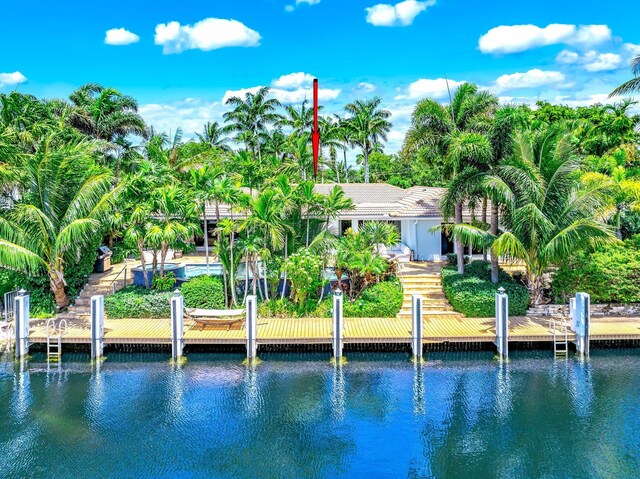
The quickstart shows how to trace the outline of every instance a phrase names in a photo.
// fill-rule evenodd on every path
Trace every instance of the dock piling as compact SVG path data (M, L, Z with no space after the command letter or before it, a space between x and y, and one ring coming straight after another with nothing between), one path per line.
M257 299L255 295L248 295L246 299L246 319L247 361L251 362L257 359Z
M343 353L343 296L342 291L338 290L333 294L333 312L332 316L333 330L332 346L333 352L333 358L336 364L338 364L342 361Z
M575 346L576 344L576 350L584 356L588 356L590 351L590 321L591 317L590 310L590 295L586 293L577 293L575 297L575 306L572 312L572 317L571 322L576 335Z
M30 310L30 295L22 288L15 297L15 354L17 359L21 359L29 354L29 332Z
M103 354L104 326L104 295L95 295L91 297L91 360L98 360L102 358Z
M508 296L503 288L501 286L495 296L495 310L496 332L496 338L495 342L499 356L503 359L508 359L508 322L509 324L508 315Z
M412 299L412 353L414 361L419 363L422 359L423 355L423 300L421 295L417 295L413 294Z
M183 356L184 336L184 299L179 290L176 290L171 299L171 334L172 356L172 360L178 360Z

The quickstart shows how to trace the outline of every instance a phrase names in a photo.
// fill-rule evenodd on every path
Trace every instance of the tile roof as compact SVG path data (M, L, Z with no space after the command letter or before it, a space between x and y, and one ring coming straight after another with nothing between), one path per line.
M446 189L442 188L418 186L405 189L384 183L345 183L339 185L344 191L346 196L352 199L356 208L343 212L339 217L347 219L364 217L372 219L415 218L441 218L440 201ZM329 194L337 183L316 184L314 189L317 194ZM211 220L216 219L216 211L214 203L209 203L206 208L207 217ZM227 204L219 204L220 218L230 218L230 211ZM234 218L245 218L245 212L233 212ZM465 207L464 216L467 217L469 213Z

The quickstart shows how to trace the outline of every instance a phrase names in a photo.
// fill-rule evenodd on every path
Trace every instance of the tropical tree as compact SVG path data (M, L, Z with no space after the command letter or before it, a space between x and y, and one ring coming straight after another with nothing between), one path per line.
M220 126L218 122L214 121L215 122L208 122L204 125L202 133L196 133L200 143L208 145L212 148L216 148L225 151L230 151L231 149L227 144L229 140L224 135L224 128Z
M482 162L491 157L491 145L488 136L494 113L498 105L497 96L485 91L479 91L477 86L469 83L463 83L454 93L449 104L443 105L433 99L426 99L419 101L412 116L412 125L405 138L404 150L431 164L440 164L442 173L452 181L469 162ZM464 198L459 194L453 206L456 225L463 224L463 206ZM460 274L464 273L464 246L459 237L456 241L457 267ZM449 201L443 203L447 214L451 213Z
M597 218L607 200L608 186L602 183L585 185L581 182L578 174L585 163L576 153L571 141L571 133L548 127L544 133L529 131L517 132L514 141L514 154L498 168L498 177L492 186L501 191L504 213L501 220L506 230L497 236L469 225L456 225L454 235L477 244L491 244L491 255L524 263L532 304L538 304L543 301L545 282L544 276L551 266L560 262L570 254L579 249L617 241L610 227Z
M61 141L57 133L51 133L39 144L35 153L24 155L19 174L14 175L20 179L21 199L0 216L0 265L8 269L36 275L46 270L56 303L61 309L70 303L65 290L65 266L77 262L86 244L90 243L93 235L100 234L102 224L110 210L120 189L112 189L111 173L103 171L95 164L96 146L84 139L71 142Z
M234 107L231 111L224 113L223 118L228 124L222 131L234 133L245 136L235 138L244 142L247 151L251 149L255 159L257 150L257 158L261 160L261 148L260 135L266 130L268 125L278 122L282 118L276 111L281 105L277 99L272 98L268 98L269 91L269 87L262 87L254 93L249 92L242 98L235 96L226 100L225 104Z
M380 141L386 141L387 135L391 129L391 124L388 120L392 114L387 110L380 109L381 100L378 96L370 100L358 100L345 106L345 109L350 116L344 125L348 133L346 136L351 143L360 147L364 158L364 179L365 183L369 183L369 155Z
M123 95L117 90L113 88L107 88L95 83L88 83L75 90L69 97L75 108L69 118L71 124L80 131L91 138L112 142L118 137L123 137L130 135L146 136L146 127L143 119L138 113L138 105L136 100L129 96Z
M615 89L610 95L610 97L612 96L628 94L640 92L640 54L632 60L631 65L632 71L634 78L624 83Z

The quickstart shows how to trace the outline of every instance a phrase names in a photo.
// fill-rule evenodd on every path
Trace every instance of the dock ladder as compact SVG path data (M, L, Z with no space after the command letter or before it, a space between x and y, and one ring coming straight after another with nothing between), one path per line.
M568 337L568 329L567 324L565 319L563 317L561 325L559 332L558 330L555 319L553 319L553 337L554 357L568 357L569 350L568 345L569 344Z
M47 322L47 360L50 362L57 362L61 360L62 350L62 336L66 334L67 330L67 323L65 319L60 320L56 327L56 319L49 319Z

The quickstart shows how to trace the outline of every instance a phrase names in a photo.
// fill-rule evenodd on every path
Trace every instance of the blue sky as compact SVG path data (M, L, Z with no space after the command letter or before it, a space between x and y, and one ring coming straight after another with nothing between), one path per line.
M345 103L357 97L381 96L385 107L393 112L394 129L389 140L389 152L400 147L414 102L426 95L446 100L443 77L455 82L472 81L498 94L503 101L533 102L538 98L574 105L603 101L613 87L630 76L628 64L633 54L640 54L639 2L628 0L593 1L541 0L536 2L444 0L390 2L373 0L263 0L155 2L113 1L96 8L80 1L48 2L25 0L3 4L3 27L0 31L0 93L14 89L47 97L66 97L75 87L92 80L138 98L144 118L162 131L182 126L188 136L206 121L220 119L227 96L263 85L273 86L275 95L286 103L296 103L309 94L310 78L318 76L327 112L339 112Z

